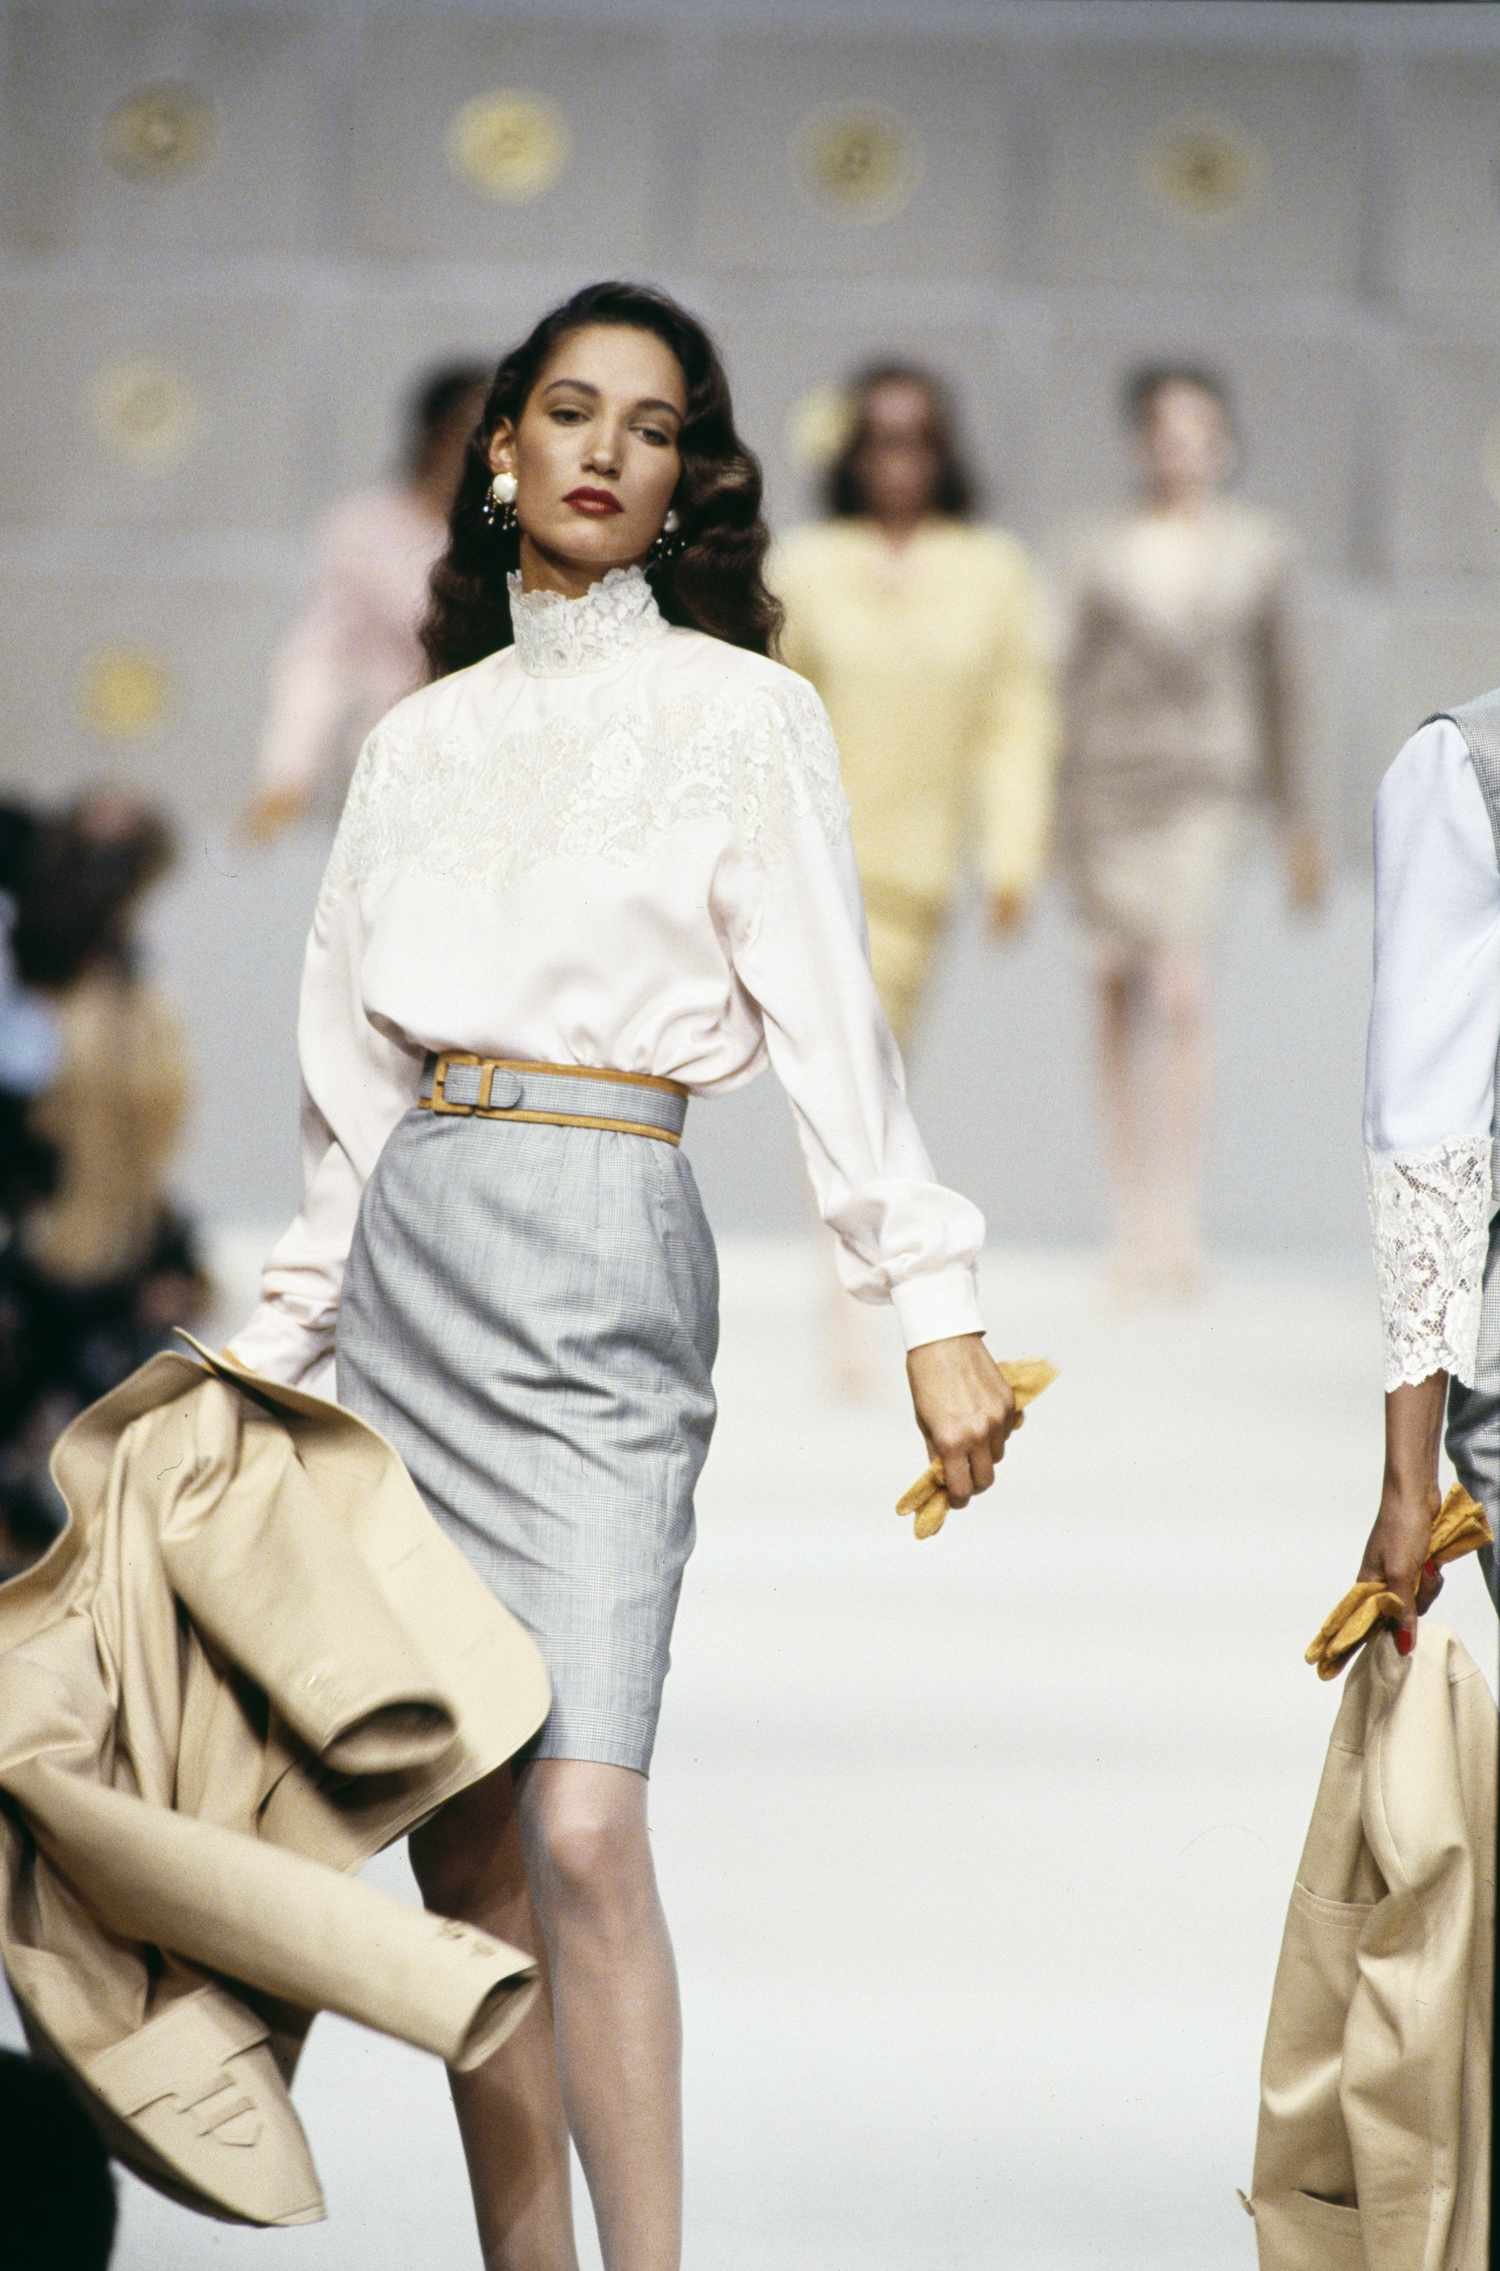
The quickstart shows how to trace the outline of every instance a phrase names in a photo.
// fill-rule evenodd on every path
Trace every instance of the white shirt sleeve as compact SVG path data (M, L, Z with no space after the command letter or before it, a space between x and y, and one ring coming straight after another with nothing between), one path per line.
M893 1302L906 1347L982 1329L974 1265L986 1228L978 1207L937 1182L906 1099L902 1063L871 976L864 912L831 726L814 690L795 682L792 690L771 700L758 719L757 850L732 862L724 883L735 973L759 1007L769 1060L788 1097L819 1212L838 1238L836 1261L843 1284L857 1299Z
M1485 803L1464 740L1450 720L1426 725L1405 744L1382 781L1376 802L1374 986L1368 1034L1363 1122L1367 1181L1386 1346L1386 1388L1420 1381L1440 1370L1474 1383L1489 1220L1493 1211L1491 1155L1497 1049L1500 1045L1500 865Z
M240 1361L271 1378L331 1395L333 1351L342 1281L362 1191L392 1128L417 1098L424 1056L376 1029L365 1012L361 988L363 933L357 883L337 878L341 867L337 842L306 945L298 1022L303 1203L262 1269L260 1304L229 1344ZM360 767L368 768L377 735L365 743Z

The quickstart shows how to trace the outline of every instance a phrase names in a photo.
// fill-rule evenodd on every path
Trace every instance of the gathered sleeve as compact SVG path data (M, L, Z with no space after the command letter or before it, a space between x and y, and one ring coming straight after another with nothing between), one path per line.
M1363 1124L1367 1186L1385 1339L1387 1390L1444 1371L1474 1385L1489 1222L1494 1208L1491 1155L1497 1049L1500 1045L1500 864L1486 806L1464 739L1451 721L1439 718L1407 741L1383 779L1376 800L1374 982L1367 1045Z
M1051 827L1059 738L1058 695L1040 591L1032 568L1017 547L1007 563L993 643L984 660L986 677L976 751L976 778L982 874L988 890L1034 891L1044 870Z
M984 1217L971 1202L937 1182L907 1102L902 1063L871 977L864 914L832 728L813 687L789 674L774 690L756 691L741 724L741 794L734 849L719 869L716 891L737 978L759 1008L769 1062L786 1092L819 1212L836 1236L839 1277L857 1299L894 1304L906 1347L981 1330L975 1263L984 1235Z
M248 1367L285 1383L331 1394L333 1350L342 1280L363 1187L392 1128L418 1096L424 1057L376 1028L365 1013L361 985L364 934L359 880L344 857L349 836L365 822L384 755L379 727L364 744L314 914L305 952L298 1018L302 1205L263 1266L260 1305L232 1339L232 1352Z

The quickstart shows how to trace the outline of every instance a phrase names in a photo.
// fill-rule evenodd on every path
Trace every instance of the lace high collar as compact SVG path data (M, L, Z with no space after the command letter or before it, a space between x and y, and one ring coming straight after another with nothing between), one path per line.
M550 591L524 592L518 571L507 576L516 653L523 670L533 676L555 676L595 670L611 665L660 635L667 627L643 569L634 565L610 570L578 599Z

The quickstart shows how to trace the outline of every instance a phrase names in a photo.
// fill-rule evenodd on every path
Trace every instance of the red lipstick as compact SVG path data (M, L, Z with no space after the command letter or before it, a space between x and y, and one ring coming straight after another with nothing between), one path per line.
M604 517L620 513L624 509L613 493L590 487L580 486L567 494L563 501L586 513Z

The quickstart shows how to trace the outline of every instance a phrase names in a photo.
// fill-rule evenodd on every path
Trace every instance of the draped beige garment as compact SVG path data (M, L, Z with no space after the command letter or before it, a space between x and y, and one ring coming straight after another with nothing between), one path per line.
M1348 1674L1288 1912L1265 2044L1253 2189L1260 2271L1482 2271L1487 2266L1497 1737L1495 1706L1481 1673L1453 1634L1427 1617L1412 1656L1402 1660L1388 1631L1376 1634Z
M71 1424L52 1459L71 1519L44 1559L0 1589L0 1952L32 2043L72 2071L117 2154L162 2189L206 2212L266 2225L312 2221L324 2212L315 2172L288 2090L312 2013L333 2009L469 2067L489 2056L524 2015L538 1989L532 1959L470 1927L398 1902L346 1873L513 1754L545 1719L551 1697L538 1649L438 1529L390 1445L351 1413L217 1359L157 1356Z

